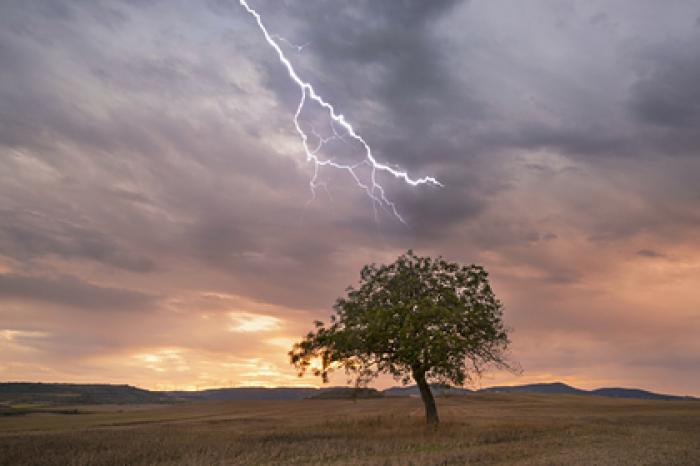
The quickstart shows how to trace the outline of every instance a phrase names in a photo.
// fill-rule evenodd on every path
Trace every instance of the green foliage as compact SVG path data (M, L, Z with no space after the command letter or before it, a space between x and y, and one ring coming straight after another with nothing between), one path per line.
M346 297L337 299L329 326L316 321L316 330L312 331L289 352L290 360L302 376L308 369L326 382L331 371L343 367L348 374L354 374L358 385L364 384L381 373L388 373L408 384L409 378L462 385L490 365L508 368L505 355L509 340L502 318L502 304L495 296L489 284L487 272L479 265L462 266L439 258L421 257L409 251L390 265L369 265L362 268L359 286L348 288ZM320 358L321 368L312 368L311 362Z

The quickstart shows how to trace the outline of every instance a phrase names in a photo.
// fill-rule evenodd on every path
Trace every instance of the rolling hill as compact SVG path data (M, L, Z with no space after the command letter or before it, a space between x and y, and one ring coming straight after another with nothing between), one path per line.
M188 400L217 400L221 401L232 400L295 400L308 398L318 394L320 390L316 388L276 387L278 388L254 387L237 387L235 388L209 389L197 391L175 391L163 392L164 395L177 399Z
M56 405L81 404L140 404L168 402L169 398L161 393L146 390L127 385L93 384L34 383L15 382L17 383L0 383L0 404L48 403Z
M698 400L698 398L687 396L681 396L664 394L660 394L640 389L620 388L602 388L591 390L584 390L576 388L560 382L511 386L501 386L491 387L479 390L481 392L524 392L550 394L569 394L580 395L601 396L621 398L664 400Z
M431 384L431 390L435 396L454 395L462 395L474 392L473 391L462 387L453 387L441 384ZM383 393L387 396L420 396L420 391L416 385L408 385L406 386L399 386L393 387L383 390Z
M622 398L648 399L657 400L698 400L698 398L687 396L681 396L664 394L660 394L640 389L618 388L600 388L587 392L592 395L613 397Z
M338 387L327 389L319 390L319 392L311 397L311 399L358 399L377 398L381 398L385 396L384 392L371 388Z
M358 393L347 387L326 387L322 388L296 387L242 387L211 389L196 391L151 391L127 385L42 383L11 382L0 384L0 404L11 405L30 403L42 403L54 405L99 404L130 404L169 403L212 400L224 401L237 400L292 400L334 398L353 398L354 392L359 394L355 398L382 397L420 396L416 385L392 387L384 390L366 389ZM673 401L678 400L699 400L695 397L660 394L640 389L630 388L602 388L591 390L579 389L560 382L490 387L474 391L464 388L435 384L431 385L434 395L439 396L468 395L472 393L496 392L501 393L513 392L524 393L559 394Z
M568 385L560 382L555 382L551 383L542 383L511 386L497 386L481 389L480 392L524 392L550 394L575 394L580 395L589 394L589 392Z

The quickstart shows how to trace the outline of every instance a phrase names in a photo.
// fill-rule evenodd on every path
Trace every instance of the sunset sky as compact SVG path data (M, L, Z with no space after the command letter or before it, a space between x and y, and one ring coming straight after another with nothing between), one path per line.
M89 382L126 383L152 389L186 389L247 385L319 385L317 378L298 378L285 355L293 342L311 329L314 319L327 320L336 298L357 281L362 264L389 262L406 250L486 266L512 332L512 358L522 364L523 375L490 372L481 385L561 381L580 387L625 386L700 396L700 5L693 1L363 1L250 0L302 76L339 109L370 144L377 158L416 177L434 175L445 187L411 186L381 174L379 180L407 223L376 207L345 171L321 169L315 200L308 185L313 173L292 122L300 93L250 15L234 0L192 2L140 1L8 0L0 4L0 381ZM347 140L335 140L318 154L356 162L363 154ZM308 129L330 137L330 125L318 108L301 115ZM376 387L398 384L383 377Z

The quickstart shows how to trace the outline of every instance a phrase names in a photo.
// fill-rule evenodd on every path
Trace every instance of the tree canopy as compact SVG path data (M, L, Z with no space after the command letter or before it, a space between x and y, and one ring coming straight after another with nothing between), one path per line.
M494 295L483 267L476 265L464 266L439 258L421 257L409 251L389 265L367 265L361 270L359 287L348 287L346 296L337 300L328 325L319 321L315 322L316 329L295 345L289 353L291 363L298 369L300 377L309 370L327 382L329 373L337 368L355 376L357 385L364 385L379 374L388 373L406 384L413 378L421 391L428 423L437 424L438 417L429 382L463 385L491 365L509 368L505 355L509 342L507 331L502 319L503 305Z

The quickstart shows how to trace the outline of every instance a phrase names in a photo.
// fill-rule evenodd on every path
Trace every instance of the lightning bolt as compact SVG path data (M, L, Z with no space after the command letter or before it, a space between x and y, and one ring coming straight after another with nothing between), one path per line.
M331 167L342 170L347 171L359 187L364 190L372 201L374 206L379 205L392 213L400 222L405 223L394 203L388 199L384 188L377 180L378 172L387 173L411 186L425 185L444 186L431 175L420 178L411 178L407 172L376 160L368 143L345 118L343 114L337 112L334 106L321 97L310 83L302 80L278 43L275 39L283 39L276 35L270 34L257 11L249 6L247 0L239 0L241 6L253 17L268 43L276 52L280 61L286 69L291 79L300 89L301 95L293 120L296 131L300 138L306 155L306 160L314 165L313 174L309 182L313 200L316 194L316 188L324 185L318 182L319 171L323 167ZM330 159L322 159L317 155L323 145L333 139L344 140L338 129L343 129L344 133L362 146L364 153L363 161L353 164L349 164L337 162ZM327 111L333 136L323 139L315 130L311 131L318 141L314 148L310 148L310 140L309 136L302 127L299 120L301 113L309 99ZM364 183L358 175L356 170L362 166L368 166L370 170L370 183ZM303 47L296 47L299 52Z

